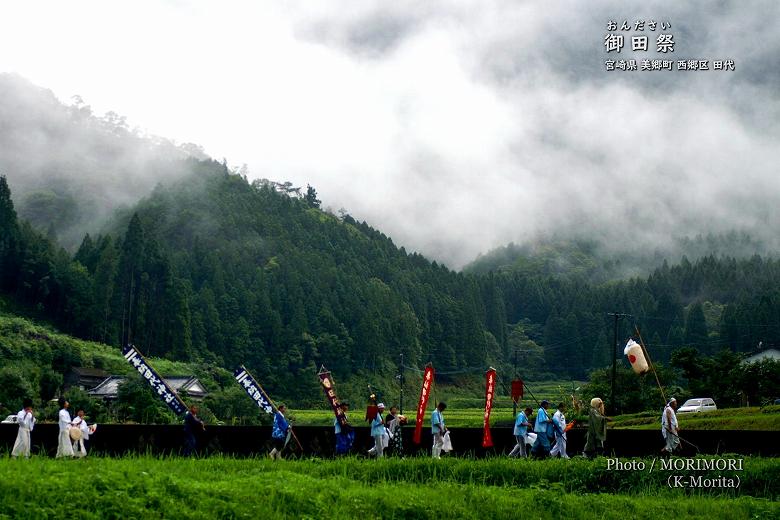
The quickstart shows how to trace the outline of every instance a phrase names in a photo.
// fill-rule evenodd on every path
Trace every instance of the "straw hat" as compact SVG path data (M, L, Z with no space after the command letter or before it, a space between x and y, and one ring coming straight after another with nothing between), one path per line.
M77 441L81 439L82 437L82 433L80 429L76 427L70 428L69 433L69 434L72 440Z

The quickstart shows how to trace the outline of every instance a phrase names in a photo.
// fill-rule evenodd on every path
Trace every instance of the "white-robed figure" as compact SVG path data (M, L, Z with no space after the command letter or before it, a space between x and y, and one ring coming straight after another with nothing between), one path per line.
M553 416L553 423L556 442L550 453L552 457L559 455L563 458L568 459L569 457L566 450L567 441L566 426L566 418L564 414L565 408L565 403L560 403L556 412Z
M58 403L61 408L59 412L59 428L58 447L56 455L56 458L67 457L73 457L74 453L69 432L72 425L70 414L67 409L69 406L69 402L63 398L59 398Z
M368 451L369 455L379 458L383 457L384 448L386 447L385 436L387 435L387 431L382 414L384 412L385 406L382 402L377 405L378 410L377 414L371 423L371 434L375 442L374 447Z
M72 422L72 426L78 428L81 432L81 438L72 442L73 451L75 457L85 457L87 454L85 442L89 439L90 429L84 417L85 414L83 409L79 409L76 416Z
M666 444L662 450L662 452L669 454L673 453L680 445L679 431L677 417L675 411L677 407L677 401L673 396L667 404L662 415L662 434Z
M36 420L33 413L32 406L32 400L26 398L23 403L23 409L18 412L17 417L17 423L19 428L16 440L11 454L14 459L21 455L29 459L31 447L31 431L33 430Z

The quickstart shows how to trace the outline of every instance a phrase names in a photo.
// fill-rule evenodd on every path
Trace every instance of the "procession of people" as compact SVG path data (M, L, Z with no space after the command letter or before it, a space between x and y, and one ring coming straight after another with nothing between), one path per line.
M558 457L569 460L567 432L572 425L566 423L566 403L558 403L555 414L550 415L550 401L542 400L534 418L532 407L528 406L520 410L514 421L512 431L515 443L508 456L523 458L531 456L535 458ZM58 433L56 458L78 458L87 456L89 439L96 426L87 424L84 409L79 409L74 417L70 416L70 404L66 398L59 398ZM399 413L397 406L392 406L385 416L385 403L378 403L376 413L369 425L373 446L364 453L368 456L380 459L387 455L402 456L404 416ZM612 420L604 413L604 402L596 396L590 402L583 456L590 458L604 454L608 422ZM25 399L16 419L19 429L11 453L12 458L29 458L32 446L31 434L37 422L31 399ZM444 413L448 405L443 401L438 403L431 414L432 458L437 459L453 448L449 430L446 425ZM677 402L673 396L666 404L661 415L661 432L664 443L661 453L669 456L680 449L679 427L676 414ZM292 427L286 416L287 406L281 404L275 409L271 436L272 448L268 454L271 459L278 460L289 443ZM334 419L335 455L354 454L355 428L348 420L349 403L343 401L338 405L345 420ZM198 405L192 405L184 418L184 456L198 454L198 435L205 431L205 423L198 415ZM532 445L529 453L525 447Z
M515 443L508 456L523 458L530 457L537 458L558 457L569 460L567 432L573 424L567 423L565 402L558 403L555 413L551 415L549 401L542 400L535 415L530 405L521 409L514 419L512 431ZM373 446L363 453L378 460L387 455L403 456L403 426L407 420L393 404L385 416L386 405L380 402L375 407L375 415L367 419ZM84 409L78 409L76 415L71 418L70 403L64 398L59 398L58 433L56 458L81 458L87 455L90 435L94 433L96 425L88 425ZM590 458L604 454L608 423L612 419L606 416L603 401L596 396L590 401L584 447L582 456ZM31 435L37 421L31 399L25 399L22 408L16 416L19 431L11 453L12 458L29 458L32 446ZM431 457L436 460L453 448L450 433L445 421L446 402L439 402L431 413ZM275 409L271 437L272 448L267 455L274 460L280 460L293 434L290 420L286 417L287 407L282 403ZM343 420L334 419L334 451L337 456L354 454L355 428L349 421L349 403L341 401L338 405ZM662 455L671 455L680 449L679 426L676 413L677 403L673 396L666 404L661 415L661 431L664 443ZM191 405L185 416L183 456L197 455L199 451L198 438L206 430L205 422L198 416L198 405Z

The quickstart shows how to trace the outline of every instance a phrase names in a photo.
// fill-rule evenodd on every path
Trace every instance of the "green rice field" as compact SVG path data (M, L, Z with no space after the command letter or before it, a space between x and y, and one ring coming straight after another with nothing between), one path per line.
M669 471L618 471L607 469L607 459L587 459L531 461L500 458L479 460L447 458L436 461L426 458L372 460L359 458L290 460L214 458L204 459L157 458L143 456L120 458L90 458L86 460L56 460L38 457L28 460L0 459L0 518L66 518L78 510L78 519L107 518L536 518L664 518L673 502L676 518L770 518L779 516L780 459L745 458L743 471L723 474L740 476L739 488L671 489L666 484ZM684 475L717 476L716 469L700 473L681 471Z
M761 408L757 407L724 409L710 412L679 414L678 418L681 428L689 430L755 430L780 431L780 406L768 406ZM453 405L447 409L444 415L448 426L457 428L466 427L482 427L484 408L459 408ZM617 416L609 426L611 428L647 429L658 429L660 422L660 411ZM330 410L318 409L292 410L290 414L298 425L317 425L324 426L333 424L333 414ZM491 415L491 426L509 426L513 424L512 404L494 408ZM354 425L362 422L365 409L350 411L350 416ZM412 423L416 413L413 407L405 413ZM429 425L431 409L426 412L426 426ZM583 420L568 412L566 418Z

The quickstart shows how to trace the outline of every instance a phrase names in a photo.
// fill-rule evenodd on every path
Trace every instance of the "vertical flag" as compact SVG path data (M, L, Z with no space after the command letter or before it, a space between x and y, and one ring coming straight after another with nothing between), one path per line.
M322 386L326 396L340 425L345 427L347 424L347 419L343 411L340 407L340 403L335 391L334 381L333 380L330 372L326 370L324 366L322 366L318 374Z
M519 379L514 379L511 384L511 398L516 405L523 397L524 392L523 385L523 381Z
M492 408L495 387L496 375L496 370L491 367L486 374L486 390L485 405L483 425L483 439L482 444L483 448L487 448L493 446L490 428L490 416Z
M244 389L252 400L262 409L267 413L270 414L274 413L274 406L266 393L259 383L249 374L245 367L241 366L234 371L234 375L236 380Z
M423 382L417 408L416 425L413 440L415 444L420 444L421 440L422 428L426 409L430 394L431 387L434 380L434 368L429 364L425 369L423 378Z
M138 350L133 345L126 345L123 349L123 355L127 361L135 367L142 376L150 385L160 399L165 402L168 406L175 414L180 415L184 414L187 410L186 405L176 393L154 369L150 366L148 362Z

